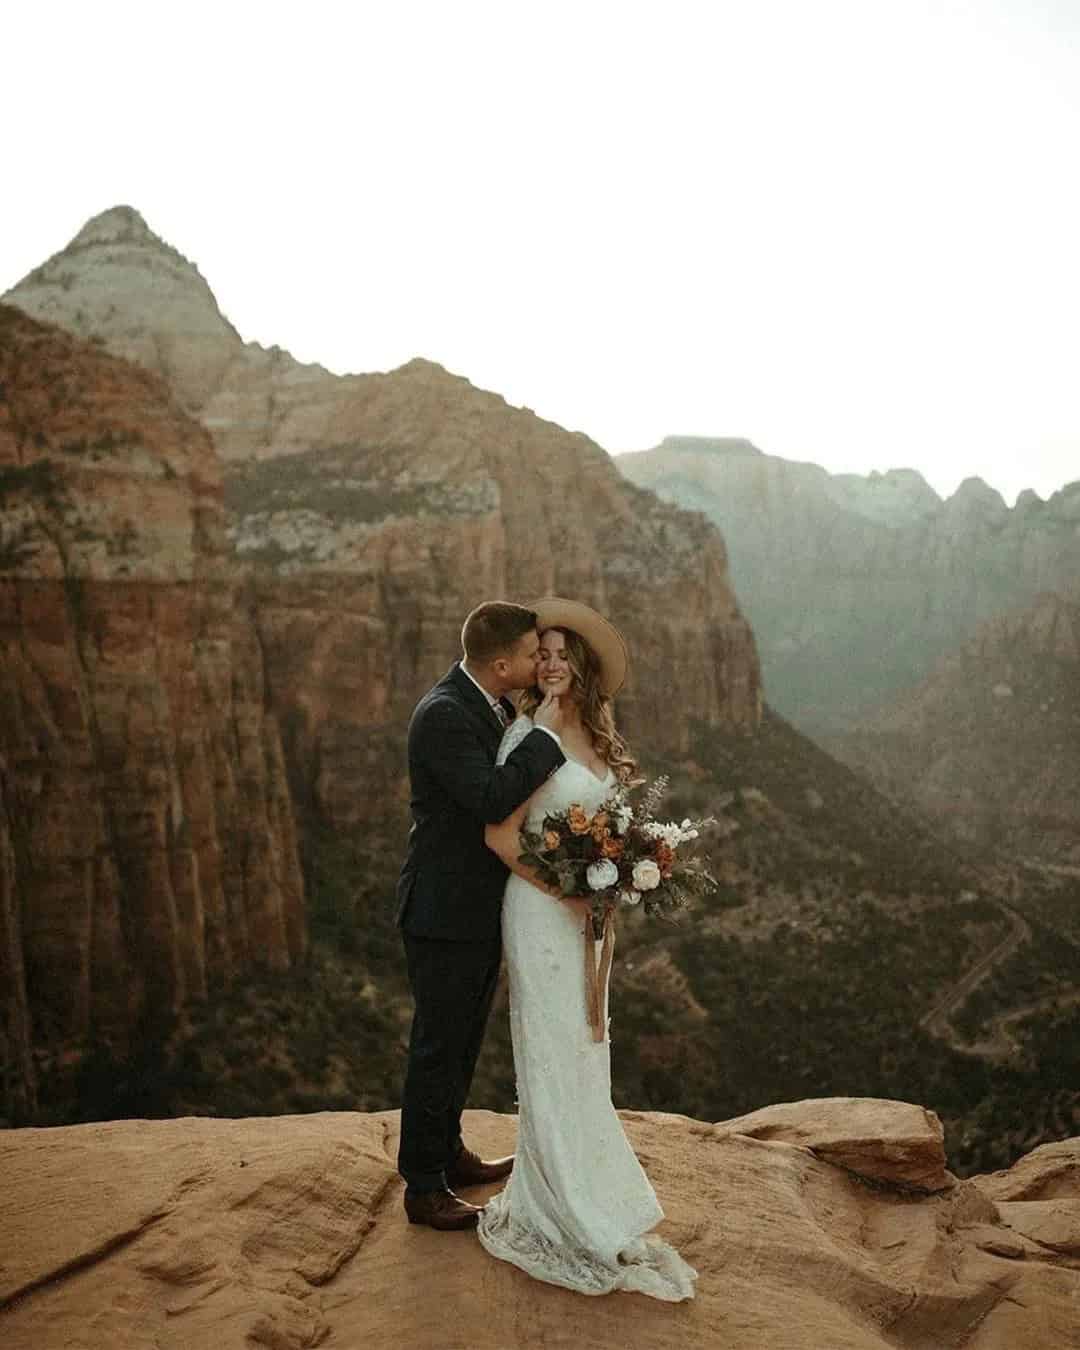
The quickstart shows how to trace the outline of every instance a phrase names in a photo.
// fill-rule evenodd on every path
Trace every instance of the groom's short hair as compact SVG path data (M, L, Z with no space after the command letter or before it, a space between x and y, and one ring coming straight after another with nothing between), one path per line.
M502 601L487 601L477 606L466 618L461 633L461 643L466 658L471 662L486 664L513 649L524 634L537 627L537 613L520 605Z

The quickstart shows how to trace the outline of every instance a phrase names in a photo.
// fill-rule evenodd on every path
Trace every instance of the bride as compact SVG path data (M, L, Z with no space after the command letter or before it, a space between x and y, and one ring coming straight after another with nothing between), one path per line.
M626 652L621 636L601 615L578 602L549 598L535 605L541 639L538 686L523 695L520 715L505 734L497 757L501 764L533 726L530 716L548 694L559 699L563 716L561 743L567 761L510 817L486 830L486 842L511 869L503 901L502 931L509 978L510 1018L519 1107L518 1139L512 1174L505 1189L486 1203L476 1230L486 1250L542 1280L593 1296L623 1289L674 1302L693 1297L696 1272L667 1244L646 1234L664 1217L654 1192L628 1142L611 1102L609 1041L594 1041L587 1017L583 952L588 900L559 900L518 861L522 825L539 830L545 815L578 804L591 815L618 783L628 783L637 768L614 724L610 701L626 676Z

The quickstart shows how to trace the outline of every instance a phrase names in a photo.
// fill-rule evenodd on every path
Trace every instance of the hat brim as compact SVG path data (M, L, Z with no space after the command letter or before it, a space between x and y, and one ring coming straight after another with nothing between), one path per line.
M605 618L595 610L580 602L554 596L547 596L533 602L530 606L537 614L537 628L541 633L548 629L569 628L586 640L599 660L601 686L604 694L612 698L624 684L628 668L628 655L626 645L619 631Z

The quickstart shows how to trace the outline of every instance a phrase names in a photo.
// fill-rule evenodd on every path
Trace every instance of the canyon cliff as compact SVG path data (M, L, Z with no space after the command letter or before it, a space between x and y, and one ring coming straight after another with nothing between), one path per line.
M761 683L754 638L729 582L724 539L697 516L669 507L626 482L600 447L421 359L387 374L338 376L243 340L225 320L198 270L152 232L136 211L119 206L88 222L71 243L7 293L8 302L158 372L182 406L208 428L223 466L230 547L249 577L273 704L280 718L297 802L339 825L363 822L379 837L403 811L402 736L414 702L459 653L460 621L479 599L499 596L524 601L549 593L577 596L601 609L624 631L635 660L619 713L628 730L673 753L686 753L694 723L752 730L760 717Z
M28 1005L12 1004L7 1019L19 1041L28 1016L39 1047L133 1021L153 988L168 1009L254 959L287 965L303 947L304 905L296 847L325 827L363 841L382 880L399 855L408 813L403 738L414 701L457 658L462 618L482 598L570 594L598 606L623 630L635 660L618 712L631 738L677 759L690 753L697 728L751 733L760 722L762 693L754 637L731 588L723 539L709 523L627 483L600 447L423 360L386 374L339 377L243 341L223 317L198 270L150 231L135 211L119 207L100 216L5 297L4 459L10 487L3 534L5 707L0 744L19 902L1 907L11 970L23 959ZM0 843L0 879L11 870Z
M963 841L1011 853L1080 864L1080 593L1070 597L1044 593L1030 606L986 621L924 681L846 735L828 741L830 748L896 799L912 803Z
M73 1346L302 1350L320 1344L551 1350L594 1346L752 1350L1076 1350L1080 1275L1080 1139L1041 1146L1006 1170L959 1181L945 1166L940 1122L930 1110L902 1101L842 1097L786 1102L716 1124L653 1112L623 1112L628 1135L667 1215L659 1231L699 1270L696 1298L675 1306L621 1293L591 1299L536 1280L486 1254L471 1233L444 1234L406 1224L394 1164L398 1113L323 1113L274 1119L127 1121L0 1134L8 1246L0 1276L0 1335L7 1350L53 1350ZM514 1148L515 1118L477 1111L466 1113L466 1137L478 1148L497 1154Z
M1023 492L1012 509L980 479L968 479L945 501L914 471L833 475L818 466L766 455L747 441L671 436L653 450L617 456L616 464L631 480L684 507L704 512L722 531L730 551L733 579L758 641L771 703L810 734L842 732L923 679L984 622L1032 602L1042 592L1064 592L1080 583L1080 482L1068 485L1044 502L1034 492Z
M0 963L5 995L5 1113L20 1119L34 1104L31 1044L61 1054L65 1044L105 1035L124 1041L134 1029L258 965L285 969L300 957L307 941L296 835L277 720L267 701L263 662L247 596L229 556L219 462L208 434L178 407L158 377L7 306L0 306L0 916Z

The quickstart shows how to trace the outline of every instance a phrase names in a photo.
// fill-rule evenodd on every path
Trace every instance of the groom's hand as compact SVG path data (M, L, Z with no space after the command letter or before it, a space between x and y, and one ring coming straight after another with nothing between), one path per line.
M559 736L563 728L563 713L558 696L548 692L534 713L534 723Z

